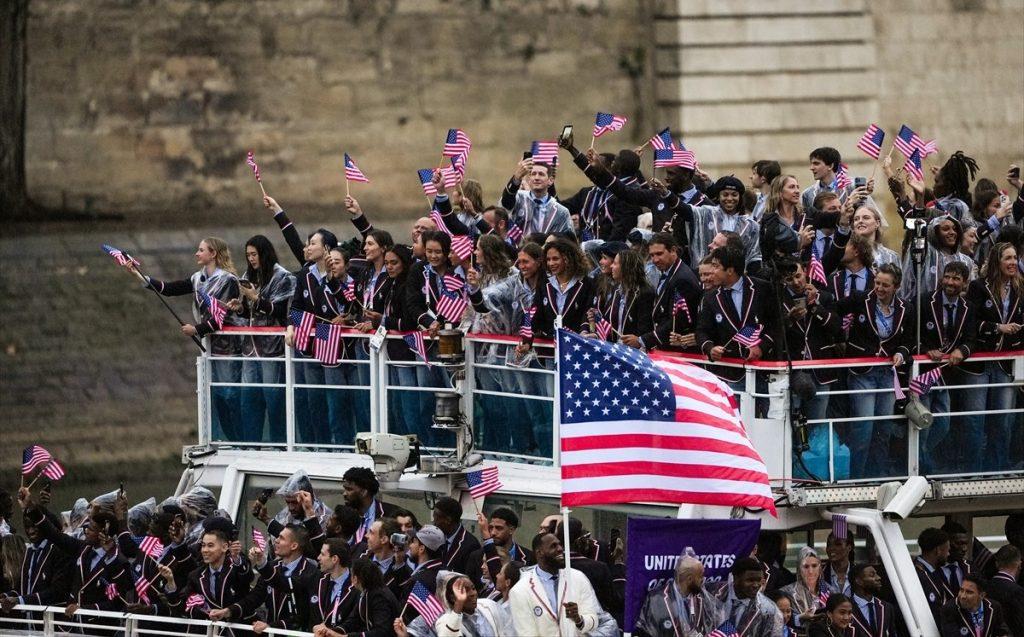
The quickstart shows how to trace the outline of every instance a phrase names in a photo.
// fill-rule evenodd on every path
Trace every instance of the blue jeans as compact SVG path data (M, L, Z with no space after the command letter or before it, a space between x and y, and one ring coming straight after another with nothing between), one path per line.
M282 387L242 387L241 398L242 440L246 442L284 442L286 438L285 429L285 388L283 387L285 372L283 358L276 361L267 361L247 360L242 362L242 383L282 384ZM264 426L269 424L269 435L264 437Z
M893 475L890 459L894 420L873 420L874 416L892 416L895 401L892 367L883 365L872 367L862 374L850 373L848 377L849 390L889 389L885 392L850 395L849 412L851 418L861 418L861 422L851 422L847 424L846 442L850 452L850 479L857 479Z
M553 458L552 438L553 434L553 403L545 400L530 400L529 397L553 397L553 377L544 374L529 372L517 372L515 375L518 392L525 398L520 401L526 414L519 418L520 427L512 435L521 439L529 440L528 447L536 450L537 455L547 458ZM542 358L530 366L534 369L554 369L554 359Z
M829 447L829 424L825 423L812 423L808 425L808 449L801 456L808 470L813 473L815 478L825 481L829 479L828 473ZM792 395L792 407L799 410L808 420L821 420L826 418L830 397L823 392L830 390L830 386L822 384L811 378L815 388L815 397L805 401L796 395ZM848 478L845 464L835 461L835 472L834 479L840 480ZM807 471L797 462L794 453L794 476L808 478ZM833 433L833 450L837 453L840 449L838 437ZM794 438L794 448L800 442Z
M432 428L435 403L433 392L411 391L393 388L389 392L389 431L406 434L417 434L422 447L453 446L455 439L440 432ZM391 383L404 387L444 387L446 374L441 368L421 366L396 366L391 369Z
M951 449L947 441L947 437L950 427L950 419L948 415L935 415L931 426L919 432L919 462L921 474L943 473L948 471L948 454ZM920 397L921 404L934 414L947 414L950 410L950 398L949 391L941 388L935 388Z
M958 469L964 472L977 472L985 470L1005 470L1010 468L1011 460L1008 450L1011 443L1013 417L1020 418L1020 414L1005 413L1001 414L979 414L963 416L963 438L959 448L961 453ZM1014 386L979 388L963 392L961 408L965 411L977 411L1011 409L1014 403ZM1011 377L1003 371L997 362L985 362L981 374L963 374L965 385L979 385L1011 382Z
M343 445L354 445L355 433L357 429L357 407L365 396L365 392L352 389L340 389L332 387L326 389L327 420L330 434L328 439L321 442ZM324 367L325 385L358 385L358 374L355 363L341 363L337 367Z
M211 387L211 434L213 440L232 441L238 441L241 434L240 401L240 388L235 385L225 387ZM228 382L239 383L241 378L241 361L225 360L219 360L214 356L210 361L211 375L211 382Z
M327 408L324 388L308 387L309 388L295 388L294 393L295 423L295 437L297 444L312 445L329 442L329 432L327 424ZM299 385L323 386L325 378L324 367L312 358L296 352L297 359L294 363L294 384Z

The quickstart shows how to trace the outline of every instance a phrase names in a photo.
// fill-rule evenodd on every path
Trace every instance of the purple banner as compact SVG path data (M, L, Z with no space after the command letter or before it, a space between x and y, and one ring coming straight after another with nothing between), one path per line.
M760 520L660 519L630 517L627 522L625 630L631 632L647 593L661 586L674 577L674 570L679 557L686 547L691 547L704 566L705 580L709 582L725 581L732 565L738 558L750 555L756 543L760 528Z

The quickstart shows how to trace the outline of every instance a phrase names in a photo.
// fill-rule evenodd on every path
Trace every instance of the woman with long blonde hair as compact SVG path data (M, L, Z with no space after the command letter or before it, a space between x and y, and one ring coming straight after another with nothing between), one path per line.
M801 199L801 191L798 179L794 175L785 174L777 177L772 181L764 216L775 213L795 231L799 232L804 223L805 215Z
M184 323L180 329L185 335L204 338L218 331L223 325L245 325L244 319L228 309L237 306L240 299L240 288L229 248L225 240L215 237L207 237L200 242L194 256L199 269L186 279L167 281L146 277L147 284L163 296L177 296L192 295L194 324ZM218 386L211 389L213 404L212 417L214 440L239 440L241 433L239 386ZM241 362L236 360L216 360L216 357L240 357L242 338L235 336L216 335L210 339L210 353L214 358L211 362L211 381L225 383L239 383L241 378ZM224 309L225 315L221 318L211 311L211 304L208 299L215 301ZM128 264L127 268L134 269L134 265Z

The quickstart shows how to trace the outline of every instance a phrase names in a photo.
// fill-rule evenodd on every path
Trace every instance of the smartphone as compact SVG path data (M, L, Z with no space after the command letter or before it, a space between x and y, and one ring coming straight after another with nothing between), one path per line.
M1010 200L1008 196L1005 192L1001 192L1000 197L1000 202L1001 206L1005 207L1009 202Z
M866 186L867 182L866 178L862 177L854 177L854 188L860 188Z
M266 488L268 489L263 489L257 499L260 503L265 505L274 494L274 489L270 488Z
M568 139L572 135L573 131L573 127L570 123L564 126L560 136L561 139Z
M1012 178L1016 179L1020 177L1020 167L1015 167L1009 171Z
M525 151L523 154L522 158L523 160L528 159L532 157L532 152L530 151Z
M807 301L806 297L801 296L794 298L794 309L807 309Z
M239 285L248 289L253 289L254 285L251 281L245 280L240 280L242 279L238 280Z

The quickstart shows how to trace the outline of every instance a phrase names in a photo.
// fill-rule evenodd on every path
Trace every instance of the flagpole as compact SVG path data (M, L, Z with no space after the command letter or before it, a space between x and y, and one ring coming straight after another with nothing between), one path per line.
M130 266L130 271L134 273L146 286L149 289L154 293L164 306L172 315L179 324L179 326L184 326L185 323L152 284L139 270L137 265ZM203 353L206 353L206 350L198 336L192 334L191 338Z
M589 148L592 150L593 150L595 146L596 136L592 134L592 140Z
M345 178L346 190L346 197L350 197L350 190L349 179Z
M268 196L261 181L259 179L257 182L259 186L264 197Z

